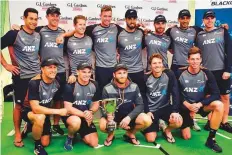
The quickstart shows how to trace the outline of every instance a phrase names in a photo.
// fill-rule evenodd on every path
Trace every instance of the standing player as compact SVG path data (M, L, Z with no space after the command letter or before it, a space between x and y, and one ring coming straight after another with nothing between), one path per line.
M211 71L215 77L219 88L220 90L221 100L224 104L224 111L222 123L221 122L220 128L228 132L232 133L232 128L228 121L229 108L230 102L230 76L231 68L232 52L230 36L228 32L225 28L219 27L215 27L214 25L216 20L215 15L215 13L211 10L209 10L204 13L203 18L203 22L205 26L205 29L201 31L198 35L196 40L197 46L201 49L202 53L203 65L205 67ZM209 129L209 124L209 120L205 127L205 129Z
M15 130L15 134L14 145L17 147L22 147L24 146L20 132L21 118L21 109L23 104L30 79L39 73L40 71L38 51L39 51L40 35L34 31L38 22L38 11L33 8L27 8L24 12L23 16L25 25L23 26L21 30L12 30L7 32L1 39L1 49L11 46L13 48L9 48L12 65L8 64L5 60L2 54L0 58L2 66L8 71L12 73L13 86L16 106L14 108L13 117Z
M184 68L180 70L180 74L178 77L178 81L180 86L181 96L181 102L183 103L181 107L181 114L183 118L183 123L181 132L184 139L187 140L191 138L191 131L189 127L193 125L193 119L196 113L198 113L203 117L207 116L212 111L212 116L210 122L210 130L209 135L205 144L209 148L216 152L222 152L221 147L216 143L215 136L218 129L222 120L223 112L224 108L222 102L219 101L219 90L215 79L212 73L208 70L200 67L202 60L200 48L194 47L189 50L188 59L189 66Z
M136 132L145 129L151 125L151 119L147 114L143 113L144 107L143 101L138 86L134 83L128 79L128 69L126 65L120 63L116 65L115 66L113 77L114 77L110 83L104 87L102 97L103 99L114 98L119 101L121 101L121 103L117 102L118 109L116 113L115 111L115 116L114 121L122 128L126 130L127 130L125 135L123 136L125 140L126 141L135 145L139 145L140 143L136 138L135 136ZM104 143L105 146L110 146L112 143L115 137L114 136L114 132L110 132L109 134L107 131L107 123L109 123L112 119L112 117L104 116L100 119L100 129L102 132L108 133L108 135L108 136ZM118 105L121 104L120 106Z
M171 130L181 127L182 123L182 118L179 113L179 95L178 84L175 76L173 72L168 69L164 69L163 62L163 56L155 52L149 59L149 63L151 66L152 74L147 75L146 86L146 94L147 100L144 101L145 105L145 111L153 120L152 125L143 131L144 136L148 142L154 142L157 136L157 132L159 131L159 119L163 119L170 125L164 130L163 134L166 139L169 143L175 143L175 140L171 134ZM172 103L171 105L170 97L172 94Z
M67 51L69 59L69 62L71 70L71 74L69 77L68 82L71 83L75 82L76 80L76 67L77 67L79 63L84 62L88 62L86 63L92 64L92 54L91 56L93 41L92 43L92 39L88 36L84 34L86 29L86 17L81 15L77 15L79 16L75 16L73 22L75 28L75 32L73 36L67 39L67 43L65 45L65 50Z
M42 73L33 78L32 79L29 83L28 91L28 95L25 101L29 101L25 103L22 112L22 117L25 121L33 124L32 127L32 133L35 144L34 153L37 155L47 155L47 153L44 148L45 147L49 145L50 141L51 130L50 115L55 114L63 116L67 116L67 111L65 108L61 109L52 109L51 106L51 102L56 93L60 88L59 84L55 78L55 77L57 73L57 69L58 63L53 59L45 59L41 64L41 69Z
M92 69L91 65L86 62L82 62L78 64L77 69L77 79L75 83L71 84L66 84L65 90L64 93L64 103L65 107L71 115L67 117L64 118L66 125L68 129L68 134L64 147L67 150L72 150L73 148L72 143L74 136L75 133L78 132L85 143L92 147L94 147L98 146L98 137L96 128L92 121L93 121L93 114L98 110L100 97L99 90L95 81L90 80L91 75L92 73Z
M147 69L150 69L148 68L149 64L148 61L150 57L151 56L155 53L159 53L162 57L164 67L167 68L168 68L168 61L167 52L171 43L171 41L170 37L165 34L166 22L167 22L165 17L163 15L159 15L155 17L154 21L154 25L155 31L153 32L151 32L146 35L145 36L145 45L147 49Z
M120 55L119 62L125 64L128 66L128 75L133 82L137 84L142 94L146 93L145 92L144 73L144 71L142 59L142 49L144 44L144 40L143 39L144 34L142 30L136 27L138 15L137 17L137 11L132 9L128 9L125 14L126 28L122 30L121 31L118 36L118 51Z

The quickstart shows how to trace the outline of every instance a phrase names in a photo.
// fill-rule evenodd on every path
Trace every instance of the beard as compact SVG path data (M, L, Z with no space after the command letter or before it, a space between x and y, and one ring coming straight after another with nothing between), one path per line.
M130 26L132 25L127 24L127 27L131 30L135 29L135 26Z
M118 79L120 78L115 78L116 82L120 84L125 84L127 79L126 78L122 78Z

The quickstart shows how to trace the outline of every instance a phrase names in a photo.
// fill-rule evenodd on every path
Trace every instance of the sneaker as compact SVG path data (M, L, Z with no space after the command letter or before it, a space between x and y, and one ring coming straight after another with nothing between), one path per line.
M204 127L204 130L209 131L210 131L210 122L208 120Z
M215 139L207 139L206 144L205 142L205 146L206 146L211 149L217 153L218 153L222 152L222 148L216 143Z
M193 120L194 124L192 127L193 130L197 131L201 131L201 129L196 120Z
M166 122L161 119L159 119L159 127L161 131L162 129L163 133L167 127L166 123L164 123Z
M26 122L21 133L21 135L22 139L26 138L28 133L32 132L32 125L33 124L29 123Z
M232 128L230 124L228 123L230 122L225 122L227 123L222 124L224 123L221 123L220 128L221 129L226 131L230 133L232 133Z
M34 154L37 155L48 155L48 154L42 145L37 145L36 147L35 145Z
M64 135L64 131L61 129L59 125L53 125L52 132L54 134Z
M66 141L64 145L64 148L69 151L71 151L73 149L72 142L73 138L71 138L67 136Z

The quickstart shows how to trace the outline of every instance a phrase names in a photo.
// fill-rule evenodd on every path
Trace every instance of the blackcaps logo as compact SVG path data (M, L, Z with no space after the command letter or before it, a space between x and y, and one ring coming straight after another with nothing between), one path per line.
M211 0L211 6L221 6L228 5L232 5L232 1L228 1L218 0Z
M82 11L82 7L83 8L88 6L86 4L72 3L67 3L67 7L69 7L73 8L73 11Z

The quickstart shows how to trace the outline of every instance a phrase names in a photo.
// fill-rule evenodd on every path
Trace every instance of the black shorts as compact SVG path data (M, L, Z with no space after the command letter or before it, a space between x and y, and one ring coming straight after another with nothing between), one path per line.
M162 108L154 112L153 111L154 120L153 118L151 126L146 129L141 133L145 134L151 132L158 132L159 130L159 119L165 120L164 121L168 124L169 124L169 120L170 116L173 111L172 110L172 106L169 106Z
M105 85L109 84L111 81L113 77L113 73L114 69L113 67L109 68L100 67L96 66L96 69L95 74L96 80L98 83L99 89L101 94L102 92L102 91Z
M171 65L171 69L174 73L177 78L178 76L178 69L183 67L187 67L183 65L179 65L173 64Z
M193 126L194 123L192 118L191 118L189 109L185 108L187 107L182 107L180 111L180 115L181 115L183 119L183 123L181 127L181 129L182 129ZM199 113L202 117L206 117L210 112L206 112L202 109L204 108L202 106L197 113L198 115Z
M213 74L216 79L216 81L220 91L220 94L223 95L229 94L231 90L230 89L230 78L226 80L222 79L222 76L225 71L223 70L218 70L216 71L212 71Z
M123 115L117 114L114 119L114 120L117 124L118 127L120 123L127 115ZM132 129L135 127L136 123L135 122L136 118L134 119L132 119L129 124L128 126Z
M140 71L140 72L133 73L129 73L128 75L129 77L132 81L133 82L137 84L141 93L145 94L146 84L145 86L144 75L144 71Z
M95 124L92 122L89 127L88 124L84 118L81 118L81 124L80 128L77 132L79 133L82 139L87 135L93 133L97 132ZM66 128L68 128L67 119L71 116L63 116L62 119L65 124Z
M53 99L55 101L63 101L63 93L66 83L66 73L65 72L63 73L59 73L56 75L56 79L58 82L60 86L59 90L57 91Z
M14 94L14 99L16 104L18 104L23 105L27 92L28 88L29 80L30 82L31 78L22 79L21 80L19 75L14 76L12 75L13 86Z
M51 126L50 117L48 116L46 116L45 121L43 125L43 131L42 136L47 135L51 135L52 131L51 133ZM22 116L22 119L26 122L32 124L32 123L28 117L28 113L32 111L31 109L24 107L21 112Z

